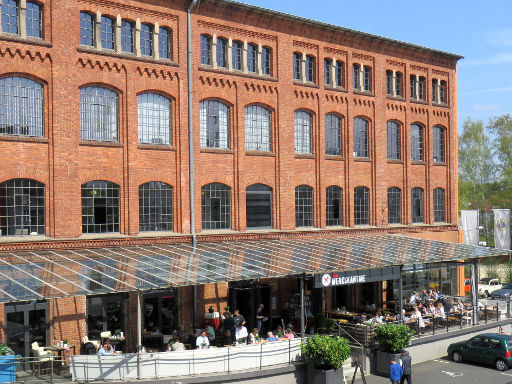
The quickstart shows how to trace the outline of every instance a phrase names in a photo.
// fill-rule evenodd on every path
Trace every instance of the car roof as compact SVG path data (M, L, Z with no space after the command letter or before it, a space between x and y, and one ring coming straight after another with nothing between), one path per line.
M497 338L501 339L508 340L512 339L512 336L510 335L505 334L489 333L484 333L477 336L483 336Z

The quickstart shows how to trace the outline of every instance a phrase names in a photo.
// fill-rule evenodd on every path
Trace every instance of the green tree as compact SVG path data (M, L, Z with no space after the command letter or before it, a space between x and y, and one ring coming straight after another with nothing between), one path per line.
M489 124L489 129L494 137L493 143L496 152L496 156L499 161L498 169L499 169L503 181L507 181L509 185L512 177L512 118L510 114L506 114L498 117L491 118Z

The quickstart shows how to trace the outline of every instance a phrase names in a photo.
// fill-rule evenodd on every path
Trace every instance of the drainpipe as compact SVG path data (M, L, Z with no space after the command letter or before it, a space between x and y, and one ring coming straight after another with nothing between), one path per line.
M194 249L197 241L195 231L195 225L194 194L194 167L193 144L193 124L192 120L193 116L193 107L192 103L193 99L192 78L192 54L191 31L192 27L191 22L191 12L198 2L198 0L192 0L187 10L187 63L188 85L188 115L189 137L189 187L190 191L189 195L190 205L190 228Z

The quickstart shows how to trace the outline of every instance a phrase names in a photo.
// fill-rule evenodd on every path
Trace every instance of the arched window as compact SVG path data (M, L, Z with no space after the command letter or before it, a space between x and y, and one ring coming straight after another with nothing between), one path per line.
M354 221L355 225L369 225L369 189L363 186L359 186L354 189Z
M254 184L246 188L246 224L247 228L268 228L272 227L272 188L262 184Z
M19 34L19 8L18 1L14 0L2 0L1 5L1 16L2 32L4 33Z
M388 198L388 224L401 224L401 190L396 187L392 187L387 190Z
M294 117L295 145L295 153L300 154L312 154L312 116L310 113L303 111L295 111Z
M171 101L167 98L158 94L152 93L145 93L138 96L138 134L140 143L163 144L169 145L172 143L171 138Z
M102 49L107 49L114 50L115 46L115 21L111 17L107 16L101 16L101 45Z
M434 208L434 222L444 222L446 221L445 216L445 190L441 188L435 188L433 192Z
M411 201L412 205L412 223L424 223L424 196L423 189L417 187L412 189L412 197Z
M227 39L219 37L217 39L216 50L216 54L217 66L226 68L228 63L227 59L228 43Z
M326 226L338 226L343 225L342 206L342 189L337 186L329 186L326 190Z
M200 137L201 147L210 148L229 148L230 146L229 123L230 125L229 107L221 102L214 100L205 100L200 103Z
M438 162L442 163L445 162L445 129L440 126L434 126L433 131L433 158L434 162Z
M217 229L229 229L231 225L230 217L231 207L231 189L229 186L219 183L213 183L203 186L201 191L202 211L202 230Z
M80 90L81 102L81 137L83 140L106 141L118 141L118 94L106 88L100 87L85 87Z
M0 236L45 235L45 185L35 180L27 179L11 179L0 184Z
M80 12L80 44L87 46L94 46L95 34L95 16L90 13L86 12Z
M7 77L0 80L0 134L5 135L35 136L40 137L44 136L43 103L43 86L35 81L21 77Z
M139 186L139 229L141 232L148 231L173 231L173 187L163 182L152 181Z
M260 106L253 105L245 107L245 126L246 150L261 151L271 151L271 112Z
M121 27L121 47L123 52L134 53L134 23L128 20L122 20Z
M232 44L232 69L235 70L241 70L242 68L242 53L243 43L240 41L233 41Z
M163 59L171 59L172 57L172 49L171 51L172 46L171 39L172 35L171 34L171 30L165 27L160 27L159 30L159 41L158 39L159 47L159 57Z
M306 185L302 185L295 188L295 205L296 227L313 227L313 188Z
M360 117L356 117L353 121L354 139L354 157L358 157L369 158L369 124L367 120Z
M117 184L107 181L92 181L82 184L82 233L108 233L119 232L119 206L120 190Z
M204 65L211 65L211 56L212 44L212 40L211 36L207 35L201 35L200 39L201 53L201 64Z
M149 24L141 24L140 35L140 49L141 55L148 56L152 56L153 54L153 26Z
M342 154L341 147L341 118L333 114L327 114L325 121L325 153L328 155L338 155L338 156Z
M34 2L26 2L26 34L31 37L42 38L42 13L41 6Z
M401 133L400 126L397 122L393 121L387 121L387 155L388 159L393 160L401 160Z
M423 127L418 124L411 124L411 160L416 161L423 161Z

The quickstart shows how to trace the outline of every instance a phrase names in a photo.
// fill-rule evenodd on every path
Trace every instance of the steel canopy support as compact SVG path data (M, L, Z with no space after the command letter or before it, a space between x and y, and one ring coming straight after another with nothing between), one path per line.
M472 309L472 317L473 325L477 325L479 320L478 317L478 288L477 290L478 284L478 259L472 259L471 270L471 287Z
M304 304L305 306L304 295L304 289L305 291L304 284L304 276L301 276L300 279L300 317L301 333L301 337L304 338L305 336L305 311Z
M402 313L403 307L403 267L401 264L400 268L399 287L399 311L400 317L403 323Z

